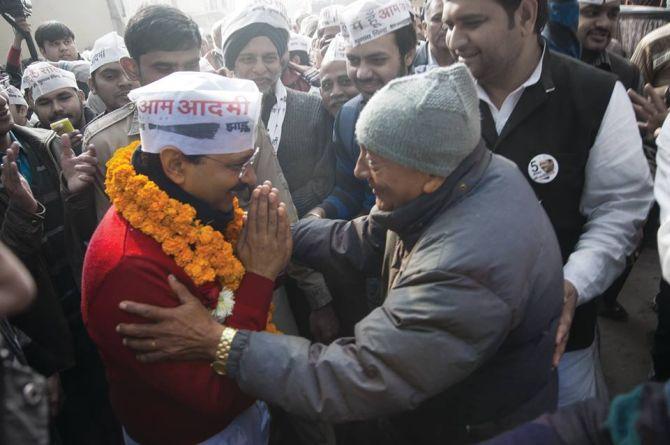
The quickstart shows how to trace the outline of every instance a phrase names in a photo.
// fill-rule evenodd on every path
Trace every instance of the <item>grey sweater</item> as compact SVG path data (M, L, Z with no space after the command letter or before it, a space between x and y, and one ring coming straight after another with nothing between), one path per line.
M307 212L318 205L330 192L334 184L335 164L335 159L332 147L332 136L333 120L323 106L320 97L288 89L286 116L283 123L281 139L277 156L285 177L288 183L291 195L298 212L299 217L303 217Z

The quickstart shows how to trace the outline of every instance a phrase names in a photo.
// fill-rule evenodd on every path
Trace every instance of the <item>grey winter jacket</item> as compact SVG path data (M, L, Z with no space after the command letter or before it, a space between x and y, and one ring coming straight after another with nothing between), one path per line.
M295 258L320 271L340 272L343 280L352 273L382 274L384 303L356 325L354 338L342 338L327 346L291 336L241 332L234 339L228 369L243 391L303 416L337 422L398 415L386 423L390 443L460 443L487 438L556 407L556 374L551 364L556 328L562 306L563 288L562 261L554 230L532 191L515 165L480 146L434 194L424 195L392 212L372 211L370 215L352 221L302 220L294 229Z

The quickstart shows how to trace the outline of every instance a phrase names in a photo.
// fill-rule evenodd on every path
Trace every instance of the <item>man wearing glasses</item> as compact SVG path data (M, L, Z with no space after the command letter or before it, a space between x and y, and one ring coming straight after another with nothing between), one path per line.
M99 349L107 374L113 408L124 429L126 443L224 443L232 435L245 435L244 443L263 443L267 440L269 415L266 407L240 391L234 380L218 378L208 363L202 361L156 366L139 364L115 332L115 323L130 320L118 306L128 293L146 302L168 308L177 304L166 277L183 279L216 321L258 331L265 330L276 277L285 269L292 249L287 210L269 181L252 193L248 218L243 232L242 214L234 191L257 185L253 163L259 151L256 147L256 128L260 119L261 95L253 81L229 79L210 73L176 72L130 94L137 107L141 140L118 150L108 165L106 191L113 204L99 225L89 245L84 268L82 310L87 329ZM156 415L163 420L161 428L155 428ZM183 85L192 86L190 91L182 91Z

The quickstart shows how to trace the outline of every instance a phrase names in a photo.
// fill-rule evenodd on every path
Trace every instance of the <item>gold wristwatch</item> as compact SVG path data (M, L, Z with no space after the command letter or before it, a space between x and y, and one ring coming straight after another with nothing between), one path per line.
M234 337L237 333L236 329L228 327L224 327L217 347L215 360L211 364L211 366L216 373L223 376L226 375L226 368Z

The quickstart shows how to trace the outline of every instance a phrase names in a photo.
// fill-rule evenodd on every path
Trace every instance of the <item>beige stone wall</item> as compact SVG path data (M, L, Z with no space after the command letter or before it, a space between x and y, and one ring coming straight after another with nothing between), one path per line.
M33 34L38 25L47 20L58 20L67 24L75 33L77 45L80 51L91 48L96 39L106 33L115 30L108 5L107 0L32 0L33 6L33 15L28 19L32 25ZM7 52L14 38L10 25L0 18L0 64L5 65ZM26 58L29 54L25 43L22 52L22 58Z

